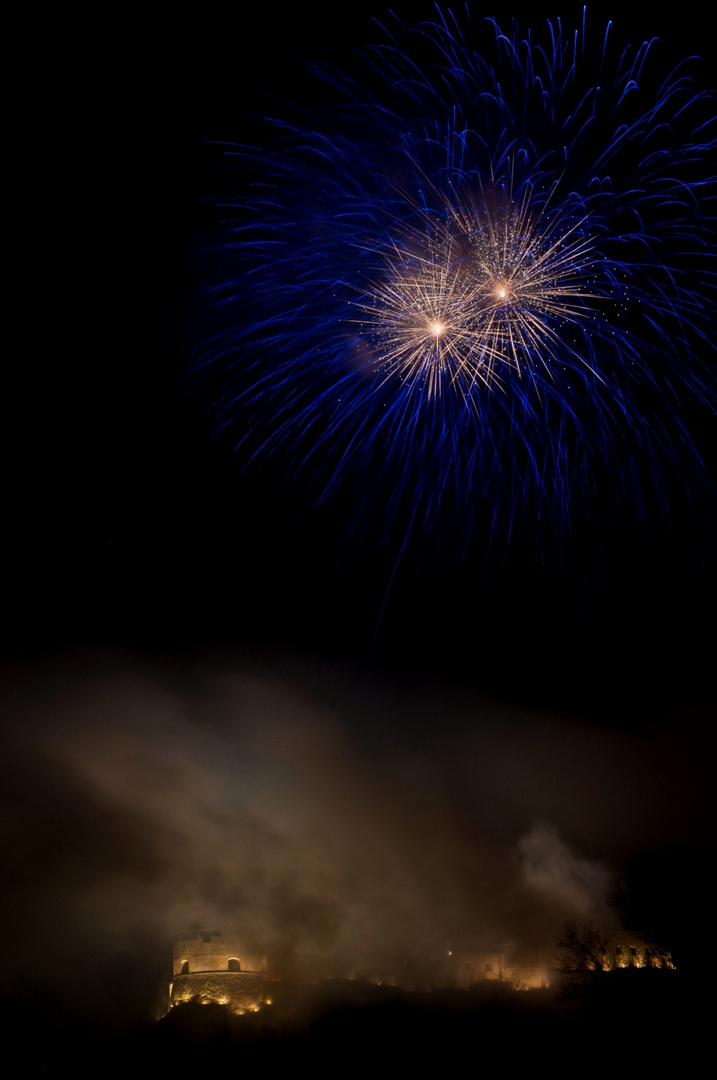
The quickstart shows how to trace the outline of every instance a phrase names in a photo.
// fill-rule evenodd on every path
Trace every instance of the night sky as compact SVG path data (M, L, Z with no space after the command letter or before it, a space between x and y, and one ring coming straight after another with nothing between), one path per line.
M329 26L314 12L253 11L251 23L204 6L196 16L99 18L95 26L58 20L26 51L28 76L18 132L23 238L9 323L20 327L7 351L2 699L7 735L5 924L18 928L3 962L3 1000L44 1004L58 1016L103 1021L119 1004L128 1024L160 1012L171 932L202 920L300 951L307 966L348 962L357 949L414 959L430 941L551 936L566 917L588 918L664 934L686 970L694 969L695 927L706 919L715 651L715 498L708 484L687 487L663 521L633 522L630 510L608 530L577 520L554 545L537 546L527 534L487 550L479 535L463 560L442 537L379 548L361 536L343 496L314 509L300 481L289 482L280 457L247 467L228 437L214 433L210 381L192 374L193 350L208 321L199 251L216 228L211 196L229 182L213 140L252 141L267 94L326 107L302 60L342 63L375 34L364 4ZM624 41L657 34L673 58L700 51L708 86L715 46L698 31L653 15L654 27L624 15L622 3L613 17ZM717 465L714 417L706 406L690 422L708 473Z

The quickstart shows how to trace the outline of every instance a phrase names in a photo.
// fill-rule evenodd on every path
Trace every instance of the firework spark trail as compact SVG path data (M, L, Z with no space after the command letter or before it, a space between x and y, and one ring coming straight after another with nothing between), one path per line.
M291 474L302 473L317 502L343 489L352 492L357 517L375 516L383 535L437 527L469 544L482 505L510 531L522 518L560 532L575 515L591 512L599 486L608 483L616 506L631 504L638 516L651 496L663 505L671 474L689 485L702 470L684 415L693 402L714 404L712 313L714 309L714 112L712 96L696 91L687 64L661 75L649 41L634 49L614 43L611 25L591 39L584 26L566 35L559 21L547 24L543 35L504 33L492 19L473 27L444 12L437 22L395 32L364 56L373 92L339 72L318 72L343 100L333 131L277 121L269 150L226 149L262 177L245 196L228 200L223 236L213 253L220 266L213 292L219 306L234 311L234 328L207 344L201 360L223 383L216 406L219 426L238 431L250 457L281 453Z

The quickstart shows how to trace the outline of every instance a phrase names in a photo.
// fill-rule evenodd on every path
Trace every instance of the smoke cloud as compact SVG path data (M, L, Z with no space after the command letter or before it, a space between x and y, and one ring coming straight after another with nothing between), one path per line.
M540 821L519 841L518 848L521 858L523 879L528 889L554 910L564 910L566 918L597 922L608 927L615 917L608 907L613 877L608 867L599 862L588 860L570 848L561 838L553 827Z
M94 1015L159 1015L166 1000L171 934L191 926L213 926L267 950L277 971L294 977L367 976L429 980L436 957L448 948L551 939L566 918L608 919L611 867L665 833L663 795L669 743L665 732L629 737L576 720L536 712L440 688L370 685L348 674L305 666L258 667L241 658L183 663L94 654L38 665L5 680L6 759L2 814L5 837L4 925L8 928L2 970L4 995L40 997L54 1006ZM671 828L685 827L690 808L671 814Z

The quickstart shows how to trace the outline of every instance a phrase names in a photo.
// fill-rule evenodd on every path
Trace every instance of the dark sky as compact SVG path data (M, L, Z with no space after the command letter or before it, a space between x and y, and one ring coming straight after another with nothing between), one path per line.
M24 135L37 158L31 169L32 224L39 220L38 238L24 252L22 355L10 366L7 565L12 568L3 629L7 648L93 642L178 644L217 638L328 652L390 666L432 663L483 685L486 678L507 692L561 694L566 684L612 681L612 674L641 686L667 681L670 693L703 692L703 668L711 655L715 572L711 551L715 499L700 489L675 500L665 521L601 531L595 522L570 522L558 550L542 549L529 536L505 548L499 538L488 558L480 534L465 564L438 538L438 557L416 544L396 566L397 550L357 541L342 502L307 514L307 492L285 478L281 459L246 471L227 438L213 438L212 399L203 383L187 374L198 333L197 299L202 267L192 253L212 232L211 196L227 181L211 139L247 139L255 130L245 113L270 109L264 94L324 105L302 67L302 57L346 63L353 47L371 39L370 17L360 12L332 27L310 12L246 26L239 17L207 11L199 17L97 28L96 49L79 62L71 49L54 51L48 95ZM692 421L708 470L714 462L713 422L706 409ZM665 26L675 57L695 47L683 27ZM624 38L648 33L622 15Z
M464 563L446 546L437 560L411 548L392 579L397 552L358 544L340 502L308 514L302 486L285 482L280 461L244 471L227 441L214 437L202 389L189 374L199 274L193 252L212 227L211 196L221 172L211 139L244 139L262 92L322 102L302 70L301 58L343 60L371 36L370 19L359 10L328 25L310 10L278 18L272 9L252 11L252 23L204 5L196 15L50 26L29 52L18 155L27 200L16 273L18 333L7 349L4 513L3 688L12 770L7 794L12 882L5 919L39 930L33 945L16 947L9 970L25 966L30 996L48 978L69 1010L98 980L98 966L122 961L125 999L147 1003L168 933L194 917L236 923L346 958L371 912L384 911L371 947L407 948L396 927L424 935L440 910L442 933L469 934L476 910L487 936L553 926L567 913L600 918L621 873L632 874L641 910L673 928L696 909L708 828L709 745L714 715L715 585L713 496L703 491L675 506L663 527L596 535L580 524L560 552L541 552L525 539L486 556L479 542ZM63 980L64 949L46 970L43 959L62 919L68 929L63 948L93 955L73 992ZM663 20L657 28L677 55L714 48L702 36ZM705 410L694 423L707 466L717 461L712 418ZM138 992L131 978L138 943L153 942ZM651 32L631 18L621 21L626 39ZM92 45L86 52L77 42L89 29Z
M341 501L310 514L301 482L287 482L283 460L245 471L229 440L213 437L208 390L188 373L199 325L195 310L202 269L192 252L212 233L211 197L226 180L211 139L247 139L255 128L245 113L270 109L264 94L322 105L321 96L302 70L302 58L343 61L372 34L369 17L359 12L334 27L308 12L280 21L256 13L251 27L225 14L97 28L96 48L78 64L72 49L51 51L47 98L23 136L36 156L28 179L39 240L28 243L19 274L24 314L19 358L10 367L6 558L10 572L3 634L8 649L105 641L166 646L218 638L364 659L370 654L380 666L444 670L505 693L591 696L624 681L665 694L706 693L715 575L706 525L714 525L713 496L698 490L675 500L665 521L601 531L594 522L571 521L558 550L541 550L529 536L505 546L500 538L487 559L480 534L467 560L460 562L450 541L415 546L397 563L397 549L358 541ZM708 469L715 458L708 410L693 421ZM669 24L675 56L687 35ZM624 37L648 32L625 19Z

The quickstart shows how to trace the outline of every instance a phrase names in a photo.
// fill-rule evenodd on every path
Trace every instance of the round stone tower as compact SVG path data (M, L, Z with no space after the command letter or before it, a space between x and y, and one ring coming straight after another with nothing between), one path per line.
M198 929L175 934L173 945L173 979L169 989L169 1007L194 1000L204 1004L215 1003L225 1005L237 1013L256 1011L267 1002L267 967L265 958L240 948L236 942L214 929Z

